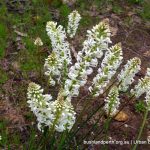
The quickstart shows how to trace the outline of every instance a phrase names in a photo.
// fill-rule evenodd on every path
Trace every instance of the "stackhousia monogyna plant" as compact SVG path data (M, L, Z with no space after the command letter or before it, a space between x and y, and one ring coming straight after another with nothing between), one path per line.
M113 46L109 47L111 43L111 32L108 23L102 21L91 29L87 31L87 37L83 44L82 50L77 53L76 61L73 65L69 43L67 40L67 34L70 38L70 40L75 36L81 17L77 11L73 11L68 17L68 24L66 32L62 25L57 25L57 23L52 21L47 22L46 29L48 35L51 41L52 51L46 60L44 65L45 73L48 79L48 84L51 86L59 85L58 95L55 101L50 94L43 94L43 90L40 85L33 82L29 84L27 95L28 95L28 101L29 106L37 118L38 128L44 135L38 144L38 148L46 148L67 149L71 143L75 148L80 147L82 141L76 141L75 137L78 132L95 113L107 114L108 118L105 122L110 124L111 119L117 115L122 108L120 108L120 103L119 92L125 92L131 88L129 86L133 83L135 74L139 71L141 62L139 58L136 57L129 60L117 76L117 69L119 68L123 58L121 44L119 43ZM87 82L88 76L93 73L93 69L98 67L97 73L88 89L89 89L88 96L93 99L108 92L108 96L104 100L101 105L96 108L94 112L89 114L86 121L80 122L84 113L89 107L91 101L87 100L83 105L84 107L77 119L74 107L71 102L73 97L77 97L79 95L80 87L84 86ZM129 99L137 98L146 92L146 103L148 106L148 111L150 106L150 96L149 92L150 86L150 74L149 68L145 77L145 78L140 79L138 84L131 91L131 96ZM84 140L93 129L94 131L97 121L85 136L80 139ZM102 133L103 127L102 130L96 134ZM72 139L74 139L73 145L72 143ZM117 78L114 80L114 75ZM140 138L141 132L138 138Z

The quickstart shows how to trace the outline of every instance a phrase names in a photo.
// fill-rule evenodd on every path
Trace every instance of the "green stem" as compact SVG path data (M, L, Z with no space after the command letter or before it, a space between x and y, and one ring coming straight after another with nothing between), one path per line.
M77 125L79 121L80 123L82 116L83 118L83 115L89 105L89 103L90 103L87 99L86 102L83 107L83 109L79 115L76 122L73 126L71 130L69 131L72 132L72 131ZM89 96L90 98L90 95Z
M80 114L76 122L76 125L78 121L79 122L80 121L82 117L84 112L86 112L84 111L90 107L88 107L90 103L88 100L87 100L83 107L84 108ZM103 95L112 87L116 81L115 79L115 82L114 82L101 94ZM93 112L90 118L96 113L97 113L97 111L101 108L104 103L103 102L102 105L101 104L99 108L98 106L98 110L97 108L95 112L94 110L94 114ZM89 95L90 98L94 97L92 96L94 95ZM75 127L73 126L74 127L70 130L73 131L71 130ZM88 96L87 94L86 98ZM87 121L86 120L86 122L87 122Z
M49 128L47 127L45 127L44 132L41 137L39 141L39 143L38 143L36 148L38 149L36 150L41 150L42 143L46 140L44 139L47 139L49 131L48 132Z
M90 107L88 107L90 103L87 99L86 103L84 103L84 107L82 108L84 108L78 117L77 121L76 122L73 126L69 133L71 133L75 127L76 127L78 122L80 122L81 119L84 113L87 109L88 108ZM77 130L72 133L70 137L69 135L69 139L70 139L74 136L75 136L75 134L79 131L81 127L83 127L88 120L96 113L98 112L100 108L104 105L104 101L92 114L88 117L86 121L81 124L80 128L77 128ZM102 95L105 93L113 86L116 81L116 79L103 93ZM92 98L93 96L94 95L90 95L88 96ZM70 140L67 142L67 144L70 143Z
M67 129L66 131L62 133L59 144L57 149L60 150L64 149L63 148L64 143L66 139L67 133Z
M147 109L146 109L143 120L142 124L140 128L140 130L138 135L137 140L140 140L142 134L146 121L148 114L149 110ZM136 150L136 149L138 145L137 141L136 144L134 146L132 150Z
M51 146L52 147L54 143L53 139L56 137L54 137L55 135L55 125L56 125L59 118L61 114L62 110L62 107L60 111L59 108L57 108L56 113L56 117L51 128L50 129L48 133L45 134L48 134L47 138L45 138L45 141L41 143L42 150L43 150L46 145L47 145L50 140L51 142L50 144Z
M120 109L118 112L117 114L116 112L116 115L110 118L108 119L110 119L109 122L114 118L122 111L124 107L128 105L128 104L134 97L135 96L131 96L127 101ZM103 127L100 131L101 132L96 133L98 134L92 139L94 140L101 134L104 129L104 124Z
M37 59L36 66L36 71L39 72L40 78L41 80L41 73L42 75L41 66L40 68L39 64L41 61L41 57L39 53L40 49L40 47L38 46L36 46L36 55Z
M88 107L87 106L91 103L87 103L88 101L88 99L84 106L84 108L80 114L77 120L78 123L80 121L83 114ZM91 117L87 117L89 118L82 124L81 123L82 127L84 123L85 124L92 116L98 112L100 108L104 105L104 101L90 116ZM115 79L115 82L114 82L104 91L102 95L106 93L114 84L116 81ZM90 95L88 96L92 98L93 96L94 95Z
M80 145L83 141L83 140L89 136L92 131L96 128L96 126L98 123L100 119L104 113L103 111L95 123L88 131L86 135L78 142L79 144L77 145Z
M91 119L93 115L97 113L102 107L104 103L102 103L94 112L90 114L90 116L79 126L81 127L77 129L73 134L74 137L76 134L80 129L81 128Z
M105 134L104 138L104 141L108 141L108 131L110 124L110 123L112 119L109 117L108 118L105 123L104 128L104 133L105 131L104 136ZM106 149L107 149L107 144L105 145L104 143L103 148Z

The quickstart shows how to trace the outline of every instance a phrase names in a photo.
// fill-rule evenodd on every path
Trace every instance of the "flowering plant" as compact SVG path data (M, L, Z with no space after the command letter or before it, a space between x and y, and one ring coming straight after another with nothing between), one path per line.
M104 100L105 105L103 109L108 116L112 117L119 113L119 107L120 103L119 92L121 91L126 92L131 84L133 83L135 74L140 70L141 62L139 58L130 59L121 71L117 76L116 80L115 85L111 87L110 84L112 81L114 76L118 73L117 70L120 66L122 62L123 58L121 44L119 43L113 46L109 47L108 45L112 43L110 38L111 34L108 23L104 21L101 22L90 30L87 31L87 39L83 42L83 46L82 50L77 53L76 61L73 65L71 54L69 41L68 43L67 38L67 33L70 38L72 38L75 36L81 17L77 11L73 11L68 17L69 21L68 23L67 32L61 25L57 25L57 23L52 21L47 22L46 29L48 35L51 41L52 48L52 52L45 60L44 68L45 70L45 74L48 79L48 84L51 86L59 85L58 95L55 101L50 94L43 94L43 90L40 85L34 83L30 83L28 89L28 102L29 106L37 118L38 124L38 129L44 133L45 128L48 128L51 137L55 132L66 132L65 136L70 133L77 122L76 117L76 113L73 105L72 104L72 98L79 96L80 87L84 86L87 82L88 76L92 74L93 70L98 67L97 75L93 78L92 83L88 88L91 98L97 97L104 94L108 89L108 96ZM148 91L150 87L150 82L149 78L150 74L149 68L145 77L145 78L140 79L138 85L136 85L134 89L131 90L131 93L136 99L144 93L147 93L146 98L146 102L149 109L150 105L150 95ZM62 139L61 144L62 145L66 142ZM100 109L98 108L93 114L93 115ZM78 132L79 128L77 131L73 135ZM93 117L91 115L89 118Z

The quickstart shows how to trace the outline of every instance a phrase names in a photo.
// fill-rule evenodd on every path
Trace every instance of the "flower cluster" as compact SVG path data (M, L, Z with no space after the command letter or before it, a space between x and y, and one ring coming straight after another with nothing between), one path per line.
M68 33L70 38L73 38L75 35L79 25L79 23L81 19L81 17L79 13L77 12L79 11L74 10L76 11L74 11L71 13L70 14L68 17L69 21L68 22L67 33Z
M48 35L51 40L52 47L53 51L57 54L56 55L60 56L58 57L63 60L63 59L67 59L67 63L70 64L71 62L71 56L69 47L69 43L66 40L67 36L66 35L65 29L64 31L63 26L59 25L57 27L57 23L52 21L48 21L50 22L47 22L46 29Z
M150 87L150 80L149 71L149 67L147 70L146 76L143 78L139 79L139 81L137 85L136 85L134 89L131 90L131 93L137 98L138 98L143 94L147 92L148 93L149 93Z
M147 105L147 108L150 112L150 93L149 90L146 94L145 101Z
M150 78L150 68L147 68L146 76L149 76Z
M100 23L94 27L93 28L91 31L87 31L88 34L87 35L88 39L84 41L82 51L78 52L77 57L77 62L72 66L71 67L68 74L69 79L66 80L64 88L65 89L64 92L65 96L69 96L70 97L74 96L78 96L79 92L79 88L84 85L87 81L87 78L93 71L92 67L96 67L98 63L98 59L96 58L101 58L103 55L103 51L108 49L108 44L111 43L110 38L110 33L109 26L103 22Z
M63 103L58 100L57 100L53 103L55 103L55 108L58 108L55 111L58 113L60 113L58 117L57 123L56 123L55 127L56 131L61 132L65 131L66 130L70 130L74 124L75 122L76 117L75 116L76 114L72 105L71 102L67 101L63 101Z
M87 30L87 40L84 41L83 46L82 53L85 53L87 56L91 54L92 52L93 57L97 58L101 58L103 54L103 51L106 51L108 47L108 44L111 43L110 37L111 35L110 31L109 26L106 22L102 21L104 22L101 22L97 25L92 28L92 30ZM80 60L80 55L79 58Z
M104 111L105 110L107 115L113 116L116 115L117 111L118 113L118 110L120 103L119 95L118 88L114 86L114 88L113 86L109 93L107 98L104 100L106 103L104 107Z
M141 94L145 93L146 91L146 94L145 101L147 105L147 108L150 112L150 68L147 68L147 70L145 78L145 82L146 82L148 83L145 83L146 84L145 87L143 87L144 85L144 82L142 87L143 91L141 91ZM136 97L139 97L140 95L137 95L137 92L139 92L138 90L136 93ZM141 82L140 80L139 82ZM144 80L144 79L143 78L143 80ZM147 80L148 81L146 81L146 80ZM144 90L145 90L145 91L144 92Z
M51 71L49 75L47 71L46 74L51 80L52 78L52 76L58 76L58 78L60 78L62 74L62 72L67 71L67 69L66 69L69 64L71 64L71 56L69 47L69 43L66 40L67 36L66 38L66 33L62 26L60 24L57 28L57 23L50 21L49 21L46 26L46 30L49 37L50 37L53 51L54 52L56 56L55 55L57 62L57 72L53 72L53 75ZM51 66L49 65L47 65L49 60L50 59L46 59L45 63L46 69L51 70ZM53 80L52 81L54 84ZM53 66L54 68L54 65Z
M110 80L116 72L117 69L120 65L122 61L122 51L121 46L120 44L116 44L116 45L111 47L106 53L104 58L101 64L101 68L98 69L98 73L95 78L94 76L93 83L93 85L89 87L89 91L93 93L91 94L96 97L97 96L99 96L99 94L102 94L104 89L108 84L110 81Z
M59 64L58 59L55 53L53 52L52 51L51 55L48 56L48 57L45 61L44 67L46 71L45 70L45 75L49 77L49 81L50 85L54 86L55 85L55 81L54 78L56 78L59 83L60 78L60 74L61 66Z
M42 130L41 126L44 125L50 126L48 125L52 124L52 120L54 119L54 115L48 112L52 111L50 110L53 109L51 103L52 105L52 100L51 102L52 96L50 95L43 95L43 89L40 88L42 87L34 83L30 83L28 89L28 94L27 92L28 99L27 104L28 102L30 109L31 107L31 110L35 115L37 117L38 125L38 129L41 130ZM50 111L48 109L49 107ZM50 119L47 119L48 118Z
M135 58L130 59L124 67L124 69L122 69L120 74L118 76L119 84L120 82L119 89L120 91L124 91L125 92L128 88L131 83L132 85L133 80L134 82L134 77L136 73L140 70L141 61L140 59L135 57Z
M76 115L72 104L71 103L71 98L74 96L78 96L80 87L85 85L87 81L88 76L93 72L93 68L99 64L98 60L101 59L101 66L99 67L97 75L93 79L93 84L89 88L91 95L96 97L103 93L104 89L106 89L112 78L115 74L121 63L123 58L121 44L117 44L109 48L109 45L111 42L110 38L111 34L109 29L109 25L105 22L101 22L90 30L87 31L87 39L83 43L83 49L77 53L77 60L74 65L70 66L72 62L69 46L69 44L66 40L66 33L63 27L54 22L49 21L46 26L47 33L50 38L52 46L53 51L52 52L45 61L44 67L45 69L45 75L49 77L49 82L51 85L55 85L57 81L60 85L60 89L57 97L55 101L52 101L52 96L49 94L43 94L43 89L38 85L34 83L30 83L28 89L28 101L29 106L37 118L38 124L38 129L42 131L45 126L49 127L50 131L55 131L62 132L65 130L70 130L75 123ZM114 116L118 111L119 106L120 102L119 95L119 91L126 91L131 83L134 81L134 76L140 69L141 60L135 57L127 62L127 63L121 71L122 72L118 75L119 87L113 86L109 92L108 97L104 100L105 104L104 108L108 116ZM146 103L150 109L150 69L148 68L145 78L140 79L139 82L131 92L134 96L139 97L141 94L146 93ZM68 25L67 32L71 38L75 35L81 18L77 11L73 11L69 16L69 20ZM40 45L39 38L36 42ZM104 59L102 59L104 55Z
M76 112L75 114L74 109L71 103L71 100L69 99L65 99L65 101L62 93L64 91L61 89L58 94L57 100L53 102L54 104L54 108L53 112L55 113L55 118L54 123L56 120L56 123L54 124L56 131L61 132L65 131L66 130L70 130L74 124L75 122L76 116L75 118Z
M64 101L62 94L59 94L57 100L55 101L51 101L52 98L51 95L43 95L43 89L38 85L34 83L30 83L28 89L28 94L27 92L29 106L35 115L36 115L38 123L38 129L42 131L42 130L44 126L48 126L50 129L53 125L56 130L56 131L61 132L65 130L70 130L72 127L75 121L75 113L70 101ZM55 124L55 120L57 120L56 122Z

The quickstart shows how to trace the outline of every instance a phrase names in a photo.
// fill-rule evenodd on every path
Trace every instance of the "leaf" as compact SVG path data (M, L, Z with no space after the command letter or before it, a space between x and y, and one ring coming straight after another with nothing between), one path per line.
M117 121L125 121L129 119L129 117L124 111L120 111L116 117L114 119Z

